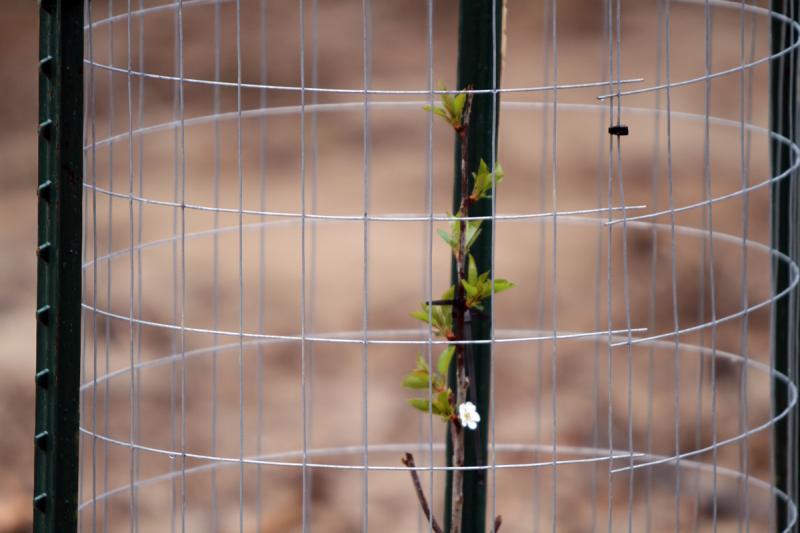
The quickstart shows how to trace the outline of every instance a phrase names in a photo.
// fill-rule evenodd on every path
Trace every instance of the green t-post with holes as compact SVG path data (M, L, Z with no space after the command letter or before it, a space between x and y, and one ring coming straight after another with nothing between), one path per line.
M77 531L78 464L81 295L81 275L83 82L82 77L84 0L39 0L40 32L38 158L38 200L36 374L35 464L33 506L35 533L72 533Z
M459 8L459 36L457 86L459 90L469 87L476 90L493 90L499 88L501 70L502 0L461 0ZM487 462L487 445L490 428L490 377L492 348L490 344L476 344L468 347L466 358L467 373L481 419L478 429L468 435L464 444L464 466L485 466ZM474 94L468 136L468 161L469 175L477 169L481 158L492 168L496 157L499 94L490 92ZM479 469L464 471L462 533L485 533L486 519L487 470ZM492 220L483 220L481 233L471 249L479 272L491 271L492 245ZM475 340L490 339L492 314L491 302L487 301L482 314L473 314L471 338ZM460 179L460 142L456 141L453 212L459 209L462 194ZM448 471L445 493L444 531L451 531L452 471ZM470 216L488 216L492 214L492 199L482 199L470 208ZM452 467L452 442L448 425L447 453L447 465ZM455 372L451 369L449 379L451 389L456 390ZM453 263L451 276L454 284L458 283L456 267ZM467 190L472 190L474 180L470 177Z

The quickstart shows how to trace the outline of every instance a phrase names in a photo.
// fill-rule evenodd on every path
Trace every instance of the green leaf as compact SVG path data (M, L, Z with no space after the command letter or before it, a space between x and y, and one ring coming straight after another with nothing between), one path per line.
M435 114L443 118L449 122L451 120L450 119L446 111L442 108L437 106L433 110L434 114Z
M439 400L438 396L431 405L428 399L422 398L413 398L408 400L409 404L416 409L424 413L432 412L433 414L441 416L447 416L449 409L449 402L444 406Z
M430 382L430 375L426 372L413 371L406 376L401 384L406 388L413 389L428 389Z
M433 311L435 316L434 320L436 324L440 329L444 328L447 324L447 320L441 306L434 306Z
M481 158L479 165L478 172L473 173L474 181L474 187L473 194L479 197L483 195L483 194L489 186L488 179L490 174L487 166L484 160Z
M494 293L496 294L512 288L516 285L508 280L498 278L494 280Z
M467 96L466 92L460 92L454 99L454 117L460 122L462 118L463 111Z
M438 394L437 399L440 402L449 405L449 397L451 393L452 392L448 389L443 391L442 391Z
M478 173L479 175L483 175L485 176L489 174L489 169L487 164L484 159L481 158L479 162L479 166Z
M503 179L505 175L502 167L500 163L496 162L494 171L495 179L495 185L499 184Z
M478 294L478 289L477 287L472 285L466 280L461 279L461 282L469 298L473 298L477 296Z
M430 106L432 105L426 105L422 107L425 111L432 112L436 115L441 117L451 123L450 115L449 117L448 113L439 105Z
M417 354L417 369L423 371L427 374L429 372L429 368L426 360L421 354Z
M437 370L441 375L446 376L448 372L451 360L455 352L455 346L451 345L444 350L439 357L437 364Z
M436 233L452 248L458 247L458 242L449 234L445 230L439 229Z
M421 310L415 311L410 313L410 316L428 324L429 322L429 314L426 308L425 310Z
M468 251L471 247L480 234L481 230L480 225L482 221L478 220L479 221L472 221L468 222L467 226L466 237L466 242L465 246Z
M478 237L482 220L466 220L465 242L466 252ZM454 252L457 251L460 241L461 233L461 221L457 218L461 216L460 212L455 215L453 220L451 223L452 236L450 242Z
M504 172L500 164L496 163L494 172L490 171L485 161L481 159L477 173L473 173L474 181L472 196L477 200L491 198L493 189L496 184L500 183L504 176Z
M446 417L451 413L452 407L450 404L449 399L450 392L448 388L448 390L441 391L434 400L432 405L434 414Z
M454 99L452 95L447 93L443 93L441 99L443 105L445 109L448 113L451 118L455 115L455 106ZM444 87L443 90L447 90Z
M478 279L477 267L473 256L470 253L468 263L468 274L467 278L470 284L474 286L478 284Z
M485 179L482 175L473 173L474 185L472 193L472 196L477 200L481 199L484 195L485 187Z
M451 300L454 298L455 290L454 286L452 284L441 296L442 301L443 300Z
M413 398L408 400L409 404L416 409L425 413L430 413L430 403L427 399L421 398Z

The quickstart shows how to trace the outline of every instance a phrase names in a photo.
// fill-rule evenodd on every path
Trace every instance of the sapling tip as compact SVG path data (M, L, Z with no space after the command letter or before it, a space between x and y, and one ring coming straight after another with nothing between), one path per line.
M446 121L458 137L461 145L460 160L461 197L458 211L450 217L449 232L441 229L436 232L450 248L456 265L456 283L445 291L439 300L421 303L421 309L412 312L411 316L428 324L433 335L452 343L439 355L435 369L431 369L424 357L418 354L416 367L403 379L403 386L410 389L427 391L427 397L410 398L409 404L419 411L438 416L450 426L453 441L452 462L454 466L452 489L451 530L443 533L461 533L463 498L464 430L477 430L480 420L479 407L467 399L471 385L466 374L465 352L470 349L469 343L471 323L470 313L484 311L484 303L495 294L511 289L515 285L506 279L492 278L489 271L479 273L474 257L470 253L470 249L481 234L481 220L469 220L470 207L480 201L492 198L495 188L504 178L502 166L497 162L492 169L482 158L475 170L470 173L467 148L472 100L470 86L453 95L440 83L440 104L423 108ZM436 532L438 527L426 500L414 469L411 474L420 504ZM456 391L451 390L447 383L447 376L451 369L455 373ZM403 464L413 464L413 457L406 453ZM502 519L498 516L495 521L493 532L499 528ZM472 188L467 187L472 176Z

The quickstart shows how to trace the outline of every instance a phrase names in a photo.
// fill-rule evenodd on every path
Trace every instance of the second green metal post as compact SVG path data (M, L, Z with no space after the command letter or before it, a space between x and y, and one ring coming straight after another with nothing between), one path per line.
M502 16L502 0L461 0L459 15L459 39L457 88L488 89L499 89L501 62ZM481 417L481 424L465 438L465 466L486 466L489 427L491 348L490 344L478 344L470 347L467 358L467 375L470 381L470 389L475 391L476 404ZM492 165L496 156L499 94L494 93L474 94L468 141L468 160L470 173L476 170L481 159ZM486 525L487 470L467 470L464 475L464 508L461 532L466 533L484 533ZM491 271L492 243L492 222L487 220L482 223L481 235L471 249L479 272ZM473 315L471 338L476 339L490 339L492 314L491 305L487 304L483 315ZM456 142L455 159L453 213L458 210L462 192L460 186L460 143ZM452 476L448 471L445 496L444 529L449 532L451 526L451 498ZM488 216L492 214L491 200L482 200L470 207L470 216ZM452 440L448 437L446 454L448 466L452 466ZM451 371L450 386L455 389L455 377ZM453 283L457 283L457 277L453 266ZM473 189L471 178L467 190Z

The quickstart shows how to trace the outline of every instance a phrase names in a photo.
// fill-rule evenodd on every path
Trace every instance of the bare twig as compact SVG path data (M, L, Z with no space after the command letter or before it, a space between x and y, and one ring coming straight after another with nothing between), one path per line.
M412 454L406 453L404 457L401 460L404 465L408 467L417 496L422 510L435 533L443 533L443 531L432 514L424 493L416 470L414 470L415 466L415 462Z

